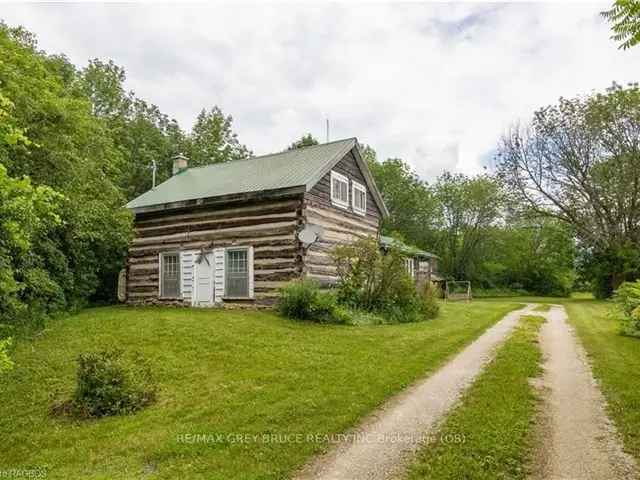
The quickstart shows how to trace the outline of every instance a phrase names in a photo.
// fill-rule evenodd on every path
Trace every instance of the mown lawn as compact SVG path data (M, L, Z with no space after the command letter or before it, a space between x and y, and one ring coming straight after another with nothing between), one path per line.
M577 333L590 358L594 373L608 402L608 411L623 438L624 446L636 459L640 460L640 339L620 335L620 324L609 314L612 306L610 302L590 300L574 300L565 303L571 324L575 327Z
M425 323L368 327L323 326L293 322L265 312L220 311L116 307L91 309L57 322L33 340L19 342L15 352L16 369L1 380L0 391L0 432L2 439L0 470L33 468L46 469L47 478L79 478L102 479L147 478L266 479L285 478L313 454L326 447L324 440L309 440L307 434L330 434L344 431L394 393L432 371L517 305L506 300L499 302L474 301L470 304L446 304L439 318ZM74 422L48 416L51 391L71 392L74 383L75 359L79 353L110 345L142 352L153 364L162 387L158 403L135 415ZM195 440L193 435L206 435L205 441Z
M536 400L534 390L528 381L541 373L540 363L541 355L537 340L539 327L545 320L539 316L524 316L513 333L499 349L494 359L469 390L465 393L459 406L450 413L441 429L423 448L408 472L408 479L451 480L467 479L484 480L525 478L527 473L525 467L532 440L531 429L535 414Z

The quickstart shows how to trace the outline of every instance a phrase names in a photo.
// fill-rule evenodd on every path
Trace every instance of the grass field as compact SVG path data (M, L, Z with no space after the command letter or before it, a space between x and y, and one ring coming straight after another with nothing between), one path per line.
M530 432L535 413L535 394L528 380L541 374L540 364L541 355L537 342L538 329L544 320L538 316L524 316L514 332L499 349L495 358L463 397L460 405L448 417L440 431L422 451L409 471L408 479L451 480L466 479L483 480L506 479L518 479L526 477L525 465L532 438Z
M620 323L609 315L612 306L609 302L590 300L574 300L565 303L571 324L575 327L577 333L590 358L594 373L608 402L608 411L622 436L625 448L640 461L640 339L620 335Z
M115 307L92 309L54 323L34 340L21 340L13 354L17 368L3 379L0 388L0 432L2 439L0 470L36 468L46 470L47 478L119 479L136 478L276 479L286 477L312 455L327 447L323 439L310 441L306 435L339 433L347 429L391 395L435 369L517 305L506 300L499 302L448 303L437 320L422 323L368 327L325 326L288 321L270 313L257 312ZM158 403L135 415L77 422L48 417L51 391L71 392L74 383L75 359L79 353L102 348L108 344L142 352L154 366L161 386Z
M574 327L579 338L588 355L596 378L608 403L608 412L621 435L625 449L640 462L640 339L620 335L620 324L610 313L613 307L612 302L595 300L588 295L579 294L571 298L519 297L509 299L512 301L562 304L566 308L570 322ZM490 302L503 302L503 297L484 300Z

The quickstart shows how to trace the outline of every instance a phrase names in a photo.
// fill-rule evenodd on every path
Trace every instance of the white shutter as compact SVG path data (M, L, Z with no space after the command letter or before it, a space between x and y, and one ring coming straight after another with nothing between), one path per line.
M248 267L249 298L254 298L254 249L251 245L248 249L247 257Z
M215 248L214 251L214 286L215 302L220 303L225 293L225 248Z
M190 303L193 303L194 268L194 264L196 251L191 250L181 252L180 259L181 257L181 278L182 286L181 290L182 294L182 298Z

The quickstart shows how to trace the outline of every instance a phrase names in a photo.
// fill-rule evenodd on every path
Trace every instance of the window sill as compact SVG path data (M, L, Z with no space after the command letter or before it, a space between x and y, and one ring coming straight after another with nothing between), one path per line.
M342 209L349 210L349 204L345 204L337 202L334 200L332 200L331 203L334 206Z
M225 296L221 298L224 301L240 301L238 300L247 301L251 301L256 300L252 297L235 297Z
M360 210L358 210L354 208L353 211L356 214L362 216L366 216L366 211Z

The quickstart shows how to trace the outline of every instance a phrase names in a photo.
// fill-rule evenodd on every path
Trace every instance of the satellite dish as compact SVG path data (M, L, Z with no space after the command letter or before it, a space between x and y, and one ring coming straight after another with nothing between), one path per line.
M298 239L306 246L313 244L318 238L317 233L313 229L307 226L298 232Z
M317 237L316 240L319 240L323 238L325 232L324 227L317 225L309 225L308 228L315 232Z

